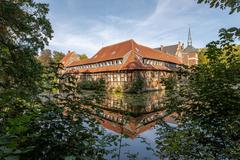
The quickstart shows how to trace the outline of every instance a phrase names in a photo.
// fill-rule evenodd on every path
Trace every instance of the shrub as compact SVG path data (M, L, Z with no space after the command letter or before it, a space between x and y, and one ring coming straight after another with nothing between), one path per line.
M130 93L138 93L143 91L144 87L144 80L142 76L141 76L139 72L138 71L134 81L131 86L129 90Z
M105 91L106 89L106 83L104 79L100 79L99 81L98 79L97 86L98 86L97 90L101 91Z
M122 92L123 90L121 86L118 86L114 88L114 92Z
M85 80L87 81L82 81L78 84L78 88L80 89L87 90L93 90L104 91L106 86L105 80L103 79L98 79L100 80L93 81L89 81Z

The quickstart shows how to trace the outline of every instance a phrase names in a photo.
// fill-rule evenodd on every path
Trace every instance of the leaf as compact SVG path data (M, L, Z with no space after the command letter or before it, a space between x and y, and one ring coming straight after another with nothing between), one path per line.
M9 156L4 158L6 159L4 160L19 160L21 158L18 156Z
M76 157L73 155L65 157L64 156L64 160L76 160Z
M9 154L13 152L13 150L14 149L10 148L4 146L1 146L0 149L2 153Z

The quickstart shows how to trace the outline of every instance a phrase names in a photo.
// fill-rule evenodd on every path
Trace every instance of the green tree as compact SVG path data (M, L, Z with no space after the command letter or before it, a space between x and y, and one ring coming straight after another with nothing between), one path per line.
M238 0L197 0L198 3L204 3L209 4L212 9L212 7L224 9L229 8L230 10L230 14L234 13L235 12L240 12L240 8L239 10L240 5L240 1Z
M200 64L204 64L208 63L208 60L205 54L207 49L205 48L201 48L203 49L199 49L198 54L198 63Z
M52 35L52 31L50 23L46 17L48 10L48 4L38 3L31 0L18 0L12 1L6 0L0 2L0 85L0 159L104 159L104 155L113 153L112 150L106 150L105 147L109 147L110 143L115 141L116 136L105 135L103 130L97 126L96 121L92 120L83 104L86 100L81 98L77 93L75 82L76 81L71 75L60 75L58 72L61 66L56 66L52 64L46 67L41 65L36 58L37 52L45 47Z
M14 93L20 96L28 95L32 95L37 92L37 83L39 80L41 71L41 67L35 57L39 49L43 49L44 47L52 37L53 30L52 29L50 23L46 17L48 10L48 5L46 4L33 2L32 0L12 1L0 1L0 68L0 91L5 91L5 93L0 92L5 96L0 95L2 97L8 101L7 94L12 92L18 90L18 91Z
M82 54L80 54L79 57L80 60L88 59L88 56L84 53Z
M41 63L41 64L45 66L49 66L53 61L51 50L47 49L42 50L40 53L40 57L39 55L38 59Z
M173 128L166 125L159 128L158 132L159 136L157 142L159 148L159 152L160 157L168 156L175 159L183 158L186 159L236 159L239 157L240 145L239 137L240 127L240 88L239 90L240 78L239 70L240 66L240 55L234 54L232 51L234 44L231 43L233 42L222 40L209 43L205 54L210 63L197 65L193 70L188 73L188 79L179 79L177 84L173 84L172 90L167 90L167 97L165 109L168 114L178 115L176 120L179 125L177 128ZM179 77L182 77L180 73Z
M144 87L145 83L143 78L140 72L135 72L136 77L135 78L129 89L129 92L132 93L139 93L144 91Z
M55 51L53 51L53 60L55 63L59 63L65 55L63 52Z
M166 101L164 105L167 115L171 115L176 117L177 127L172 127L162 122L158 122L162 125L159 126L157 134L159 135L156 141L158 150L157 153L161 158L180 159L239 159L240 155L240 139L239 135L240 131L240 70L240 56L238 47L235 43L240 39L240 33L238 28L234 27L227 29L220 29L219 34L220 39L209 43L203 53L209 62L197 65L190 70L186 70L184 69L177 73L178 80L171 80L169 90L166 91L167 95ZM234 7L239 6L235 9L230 7L232 11L240 12L239 2L235 1L237 3L230 5ZM229 1L221 1L226 8L230 6L226 3ZM205 1L205 2L214 4L220 1Z
M208 63L208 59L206 55L207 49L208 48L203 48L199 50L198 55L199 64L204 64ZM239 55L240 53L240 45L237 45L233 46L233 54ZM224 51L227 52L227 51L228 50Z

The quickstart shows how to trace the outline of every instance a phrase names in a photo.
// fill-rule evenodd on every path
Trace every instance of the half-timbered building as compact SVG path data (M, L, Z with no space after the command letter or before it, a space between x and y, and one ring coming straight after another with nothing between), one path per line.
M65 74L72 74L76 76L79 81L88 81L102 79L106 81L108 90L116 87L120 88L124 91L127 91L131 86L133 82L135 82L137 77L144 80L144 86L143 90L157 90L162 89L162 85L161 80L163 77L167 77L171 75L181 63L177 56L171 55L164 52L153 49L142 45L137 43L133 39L104 47L99 50L93 57L85 60L81 60L77 59L69 64L65 66ZM70 51L66 56L72 54Z

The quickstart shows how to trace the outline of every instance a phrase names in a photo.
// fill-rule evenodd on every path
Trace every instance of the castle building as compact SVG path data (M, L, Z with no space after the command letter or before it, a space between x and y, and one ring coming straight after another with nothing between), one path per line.
M89 59L83 60L76 59L70 63L65 62L64 68L65 66L64 74L70 74L75 75L79 81L104 79L107 84L107 89L120 88L124 91L128 91L136 80L140 78L144 81L144 85L143 90L158 90L163 88L161 81L162 78L171 76L173 71L176 71L177 67L182 64L178 57L175 55L168 54L162 51L153 49L142 45L137 43L133 39L104 47L99 50L93 57ZM71 54L72 56L76 55L72 52L70 52L66 55L71 61Z
M190 27L188 33L187 47L185 48L184 49L184 44L180 42L177 44L166 46L161 45L159 48L155 48L155 50L158 50L164 52L168 54L173 55L178 57L179 61L185 65L190 66L198 64L198 53L197 49L193 47L192 43L192 39Z

